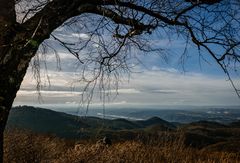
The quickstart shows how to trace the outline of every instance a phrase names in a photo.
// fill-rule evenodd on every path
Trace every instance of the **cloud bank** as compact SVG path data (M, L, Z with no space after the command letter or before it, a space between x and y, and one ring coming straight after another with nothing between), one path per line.
M203 65L205 72L199 72L196 67L199 63L198 57L190 59L190 64L187 65L191 71L184 74L177 69L178 66L170 66L166 65L162 66L161 57L149 54L150 55L144 55L139 57L144 63L148 69L133 64L135 68L134 71L139 73L132 73L129 82L128 78L119 85L117 93L116 90L109 90L105 93L110 93L113 95L107 100L105 104L111 107L142 107L149 106L156 107L165 105L172 106L182 106L187 105L204 106L208 105L223 106L227 106L240 105L240 101L230 84L225 75L219 75L219 71L215 71L215 62L210 69L210 65ZM72 55L68 53L51 40L48 41L55 46L61 59L61 72L56 67L56 58L54 54L50 53L46 54L45 57L48 68L47 72L42 71L42 77L48 75L52 86L48 86L48 80L42 80L41 100L39 100L39 92L36 91L36 82L29 68L26 75L13 105L34 105L77 106L81 101L84 85L76 83L80 76L81 66ZM175 40L171 42L165 39L153 39L151 44L166 48L176 52L182 51L184 44L181 40ZM61 29L55 31L58 37L70 42L80 38L80 39L85 40L89 38L89 35L84 33L76 33L62 34ZM90 105L94 107L103 105L102 99L100 99L97 89ZM170 55L173 62L177 62L179 56L173 54ZM236 78L236 83L240 83L240 79ZM192 49L191 53L196 53ZM116 93L118 96L115 98Z
M151 106L172 105L176 106L185 105L193 105L197 106L212 105L220 106L221 105L227 106L235 105L239 105L239 100L229 82L224 79L224 77L218 77L210 76L198 73L189 73L183 74L173 68L167 69L163 69L153 66L151 70L147 70L137 73L133 73L129 81L125 81L120 84L117 92L118 96L115 98L109 98L112 99L105 104L114 107L116 106L121 107L136 106L134 107ZM41 95L43 104L53 105L57 104L70 105L77 105L80 103L82 94L80 85L72 85L72 82L78 78L78 75L71 72L65 72L49 71L51 86L42 87ZM25 78L20 90L15 101L15 105L22 104L32 104L37 105L39 104L38 93L35 88L35 81L33 78L31 73L28 73ZM91 103L92 106L102 106L102 103L98 96L98 92L96 90L95 95L96 95ZM112 92L112 96L115 97L115 90L109 90Z

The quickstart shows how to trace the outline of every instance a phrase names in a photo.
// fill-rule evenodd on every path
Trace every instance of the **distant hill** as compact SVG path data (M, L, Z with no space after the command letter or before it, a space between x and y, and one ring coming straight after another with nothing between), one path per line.
M30 130L34 132L48 134L54 134L58 136L65 137L69 137L76 136L76 134L80 128L88 128L89 126L88 124L78 120L78 117L70 115L65 113L57 112L51 110L40 108L36 108L28 106L19 106L21 107L16 107L11 109L7 125L8 128L18 128L23 129Z
M18 106L20 107L15 107L11 110L8 121L7 126L9 128L18 128L23 129L30 130L37 133L52 134L60 137L71 138L87 138L97 134L95 133L108 134L118 133L120 132L126 135L123 131L127 131L131 132L142 131L147 128L153 126L160 125L162 130L167 130L177 128L173 124L156 117L151 118L147 120L139 121L131 121L124 119L115 119L111 120L107 119L103 119L95 117L81 117L59 112L54 111L42 108L37 108L29 106Z
M182 109L153 109L136 109L132 111L129 111L129 113L121 114L127 117L132 117L146 119L155 116L159 117L167 121L172 122L189 123L199 121L213 121L227 124L228 123L234 122L240 119L240 106L238 107L215 108L209 107L202 107L190 109L190 108L186 109L182 108ZM114 114L113 110L111 114Z
M229 125L240 128L240 119L239 121L233 122Z
M223 147L233 150L237 150L234 145L234 143L228 143L229 141L240 143L240 121L227 124L222 124L217 122L207 121L198 121L186 124L172 123L166 121L156 116L145 120L132 121L124 119L104 119L96 117L88 117L84 116L82 117L54 111L42 108L38 108L27 106L21 106L12 108L7 125L7 129L21 129L28 130L37 134L48 134L63 138L68 138L81 140L90 138L92 139L96 139L107 136L113 140L119 141L120 140L130 140L142 138L148 142L148 135L159 137L159 135L163 134L162 139L166 139L168 140L175 139L180 136L182 141L186 146L190 146L195 148L212 150Z
M188 124L182 125L179 129L180 132L184 133L184 143L189 146L200 148L202 148L211 145L211 149L219 147L222 145L227 148L233 148L233 147L232 143L227 143L231 141L234 141L240 143L240 126L236 125L239 123L231 123L227 125L215 122L207 121L200 121L196 122L193 122ZM219 144L215 146L214 144Z

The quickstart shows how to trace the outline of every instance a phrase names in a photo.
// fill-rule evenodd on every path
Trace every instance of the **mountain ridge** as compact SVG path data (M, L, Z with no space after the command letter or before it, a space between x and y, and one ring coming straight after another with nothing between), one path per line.
M227 124L222 124L217 122L205 121L198 121L186 124L172 123L164 120L156 116L145 120L141 120L113 119L104 119L97 117L90 116L88 117L84 116L82 117L78 116L41 108L37 108L29 106L20 106L12 109L10 113L7 125L7 129L11 130L12 129L26 130L37 134L50 135L56 136L60 138L82 140L98 139L106 136L115 141L142 139L148 140L149 135L159 137L163 139L174 139L177 137L181 137L185 145L200 149L208 146L212 147L208 149L226 147L229 141L234 142L240 142L240 130L239 121ZM230 143L228 148L231 149L236 146Z
M119 119L104 119L90 116L88 117L85 116L81 117L51 110L43 108L37 108L29 106L19 106L12 108L10 113L7 125L7 128L18 128L30 130L37 133L52 134L62 137L72 138L79 137L85 137L85 132L94 132L100 128L101 128L105 131L111 131L134 130L142 130L148 127L156 125L162 125L164 130L177 128L171 123L161 119L159 117L155 117L145 120L139 121L135 121L118 118Z

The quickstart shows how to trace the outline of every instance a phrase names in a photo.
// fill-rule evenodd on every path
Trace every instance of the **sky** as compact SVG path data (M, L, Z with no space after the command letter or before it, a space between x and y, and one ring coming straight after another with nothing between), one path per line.
M162 59L160 55L149 54L140 56L141 64L132 63L134 67L130 76L124 74L119 83L117 93L114 87L106 92L112 94L106 97L104 101L99 90L95 90L94 94L89 106L93 108L107 106L111 108L118 107L118 108L125 107L141 108L145 107L156 108L163 106L235 106L240 105L240 101L226 76L210 57L207 58L209 62L199 61L198 53L195 47L189 47L188 52L190 54L183 66L179 61L180 55L185 46L183 40L179 39L170 41L166 39L159 39L153 36L152 43L164 47L170 56L167 62ZM41 97L36 89L36 80L30 66L15 100L14 105L31 105L43 107L77 107L82 106L81 103L84 84L76 82L81 75L81 71L79 71L77 62L75 58L65 50L54 44L61 60L61 71L58 66L54 52L49 51L46 55L47 71L42 64L41 70L42 88L40 92ZM60 29L55 31L65 39L74 39L76 36L86 40L89 36L85 33L74 33L62 34ZM235 84L239 84L240 78L234 78ZM46 75L47 74L50 80L50 86ZM84 103L85 108L88 104Z

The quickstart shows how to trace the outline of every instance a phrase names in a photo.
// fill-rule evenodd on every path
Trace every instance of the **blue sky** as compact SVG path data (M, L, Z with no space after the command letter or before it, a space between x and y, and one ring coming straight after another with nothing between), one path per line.
M199 58L197 47L189 44L184 64L180 63L185 44L184 40L175 36L170 41L165 37L159 38L156 34L148 38L152 45L155 45L165 49L163 53L168 55L168 62L164 61L161 56L152 53L139 55L139 59L141 60L141 64L134 60L128 62L134 66L130 78L127 74L122 77L118 87L117 98L114 87L106 92L112 95L106 98L105 105L111 107L132 107L136 108L147 107L152 107L157 108L161 106L210 106L233 106L240 105L240 101L226 76L220 68L211 57L205 53L202 53L207 62ZM53 45L58 52L61 59L61 70L57 69L56 57L50 50L45 56L48 69L46 71L42 63L41 71L42 81L41 99L39 102L39 96L36 90L36 81L30 67L25 77L20 90L15 100L14 105L30 105L45 106L78 107L81 102L82 91L84 87L84 83L75 82L81 75L81 65L79 70L75 70L78 65L76 60L73 56L50 40L49 42ZM64 33L60 27L55 31L58 36L66 40L73 40L77 38L86 39L90 36L86 33L78 33L70 32ZM96 88L90 107L102 107L103 103L100 92ZM235 84L240 87L240 78L234 77ZM50 77L51 86L49 87L46 74ZM133 49L132 53L139 53L139 51Z

